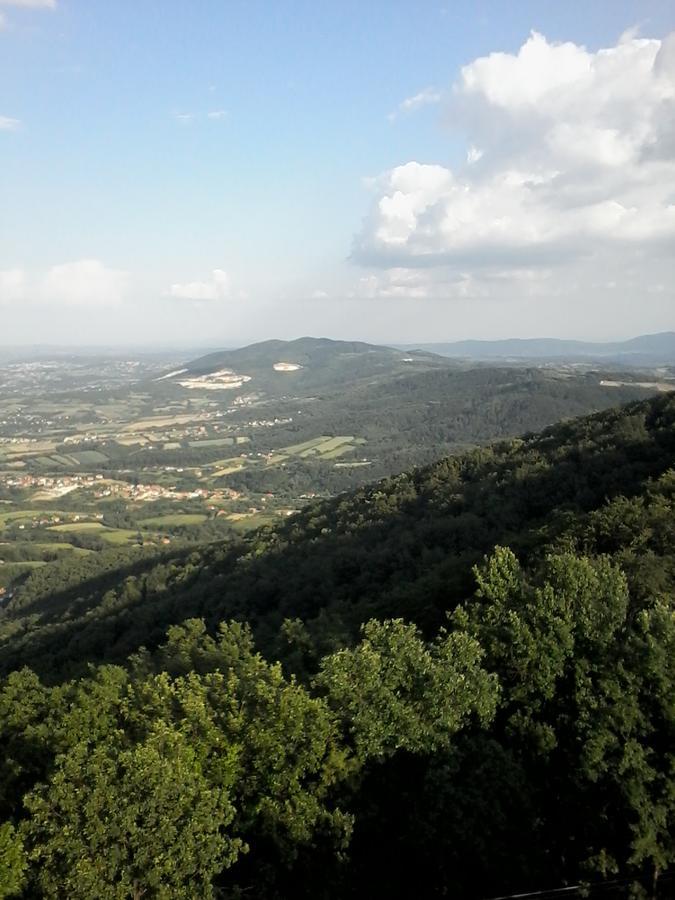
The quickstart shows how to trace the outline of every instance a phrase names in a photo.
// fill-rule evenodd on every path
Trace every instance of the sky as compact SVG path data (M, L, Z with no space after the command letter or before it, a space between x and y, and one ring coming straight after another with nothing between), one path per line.
M24 344L170 346L231 346L257 340L307 335L397 343L536 336L606 340L675 329L675 0L539 0L531 2L360 0L0 0L0 345Z

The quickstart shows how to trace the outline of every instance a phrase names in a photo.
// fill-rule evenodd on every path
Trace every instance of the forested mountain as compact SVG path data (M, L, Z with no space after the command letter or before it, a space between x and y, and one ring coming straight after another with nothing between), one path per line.
M296 496L303 493L335 494L485 442L538 430L555 422L652 395L657 388L652 375L639 378L610 370L493 366L470 366L422 351L403 351L363 343L303 338L295 341L269 341L200 358L155 382L150 389L158 394L180 384L201 385L218 382L219 378L234 379L245 401L227 410L227 422L242 425L254 418L278 423L272 428L255 428L247 432L249 459L228 481L234 489ZM283 447L295 448L320 436L352 436L354 444L345 443L336 457L307 449L286 454ZM219 458L220 450L191 447L182 451L182 462L189 465ZM144 452L144 462L172 463L172 454L158 449ZM210 391L217 394L229 396L233 391ZM298 367L276 371L275 365ZM265 465L255 465L262 457Z
M233 543L119 566L111 555L76 574L66 567L32 575L2 612L0 728L5 753L0 792L0 862L6 883L25 884L24 896L115 897L262 897L433 897L480 898L587 883L607 896L672 896L675 822L675 397L664 395L457 456L309 507L286 522Z
M294 444L320 434L337 435L356 434L365 441L356 458L366 458L368 466L336 466L318 458L290 459L275 470L244 470L230 479L234 487L281 490L291 487L304 491L328 490L334 493L437 460L443 456L500 438L512 437L541 429L556 422L652 395L655 388L620 380L622 376L609 372L573 373L533 368L516 369L490 366L474 368L435 368L431 371L405 372L334 391L325 391L298 414L297 403L273 404L278 415L293 415L293 423L253 436L252 449L268 452L283 443Z
M176 374L166 373L171 379L180 381L186 378L208 376L225 370L248 379L252 390L264 390L269 396L288 395L310 388L343 388L361 380L377 378L405 371L425 371L431 368L445 368L454 365L450 360L426 351L411 352L354 341L340 341L323 338L304 337L292 341L270 340L233 350L218 351L188 362Z

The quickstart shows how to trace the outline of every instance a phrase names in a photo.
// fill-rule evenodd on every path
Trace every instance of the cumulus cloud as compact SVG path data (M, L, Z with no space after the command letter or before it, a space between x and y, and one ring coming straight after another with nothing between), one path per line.
M111 305L120 302L125 295L127 283L127 273L109 268L97 259L84 259L54 266L50 268L40 283L38 291L39 298L45 302L72 305Z
M230 279L227 273L221 269L213 269L210 280L185 283L175 283L171 285L168 292L169 296L178 299L205 301L213 301L227 298L230 294Z
M219 109L221 110L215 110L207 112L207 118L211 120L221 120L227 118L228 114L226 110Z
M602 256L603 264L624 264L627 254L638 254L644 268L652 257L671 256L675 233L675 34L661 41L625 34L617 46L593 52L573 43L553 43L534 32L516 54L494 53L465 65L452 91L453 121L468 135L467 164L455 171L443 165L412 161L391 169L373 181L376 199L354 244L353 258L368 266L400 271L444 267L454 272L524 272Z
M443 96L440 91L430 87L428 87L412 96L403 100L393 112L388 115L388 119L392 121L396 120L399 116L411 113L422 107L440 103Z
M21 124L20 120L15 118L0 115L0 131L15 131L19 129Z

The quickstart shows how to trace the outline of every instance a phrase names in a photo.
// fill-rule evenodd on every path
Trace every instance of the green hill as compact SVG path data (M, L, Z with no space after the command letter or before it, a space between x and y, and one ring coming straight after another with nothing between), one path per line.
M627 382L612 387L600 383L612 377L594 372L576 374L536 368L513 369L493 367L439 369L391 375L374 383L355 384L338 391L325 391L299 413L289 402L288 413L293 419L292 424L255 437L255 449L270 451L282 444L295 444L322 434L355 434L366 442L357 453L343 459L365 457L369 467L346 469L322 463L285 464L281 472L248 470L231 479L233 484L263 489L283 489L284 480L306 492L327 489L334 493L421 465L478 444L537 431L556 422L652 395L653 390ZM287 408L275 406L282 416Z
M325 338L304 337L292 341L270 340L234 350L218 351L186 363L183 370L172 376L170 380L182 382L190 378L204 378L226 370L251 380L245 382L250 391L262 391L271 396L282 396L310 389L342 388L365 379L376 379L400 372L423 371L433 368L454 366L450 360L425 351L410 352L359 342L337 341Z
M251 429L250 460L227 482L237 489L295 497L303 493L335 494L485 442L537 430L561 420L652 395L657 388L608 371L580 371L558 368L470 367L429 353L402 351L360 343L303 338L293 342L271 341L200 358L153 386L153 390L174 390L183 395L194 392L179 385L191 384L199 396L204 393L219 400L240 397L228 410L228 423L244 425L254 419L275 422L274 428ZM278 451L326 436L353 435L356 441L340 450L339 459L315 454L301 458ZM236 390L210 390L205 386L220 378L235 379ZM274 371L279 363L301 366L293 371ZM273 465L266 464L268 455L273 453ZM164 461L167 454L152 457Z

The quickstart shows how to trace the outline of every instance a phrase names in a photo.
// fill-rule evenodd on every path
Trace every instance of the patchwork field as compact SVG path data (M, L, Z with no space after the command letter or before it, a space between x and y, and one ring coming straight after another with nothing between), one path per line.
M100 531L106 528L101 522L86 522L78 522L54 525L49 528L50 531L54 531L60 533L72 533Z
M193 414L183 414L171 416L150 417L129 423L122 428L124 432L147 431L156 428L163 428L195 422L200 422L204 420L204 414L197 412Z
M280 448L279 451L270 456L267 465L278 465L284 462L290 457L296 457L302 459L318 458L324 460L329 460L337 458L356 449L356 447L366 443L364 439L349 435L329 436L323 435L304 442Z

